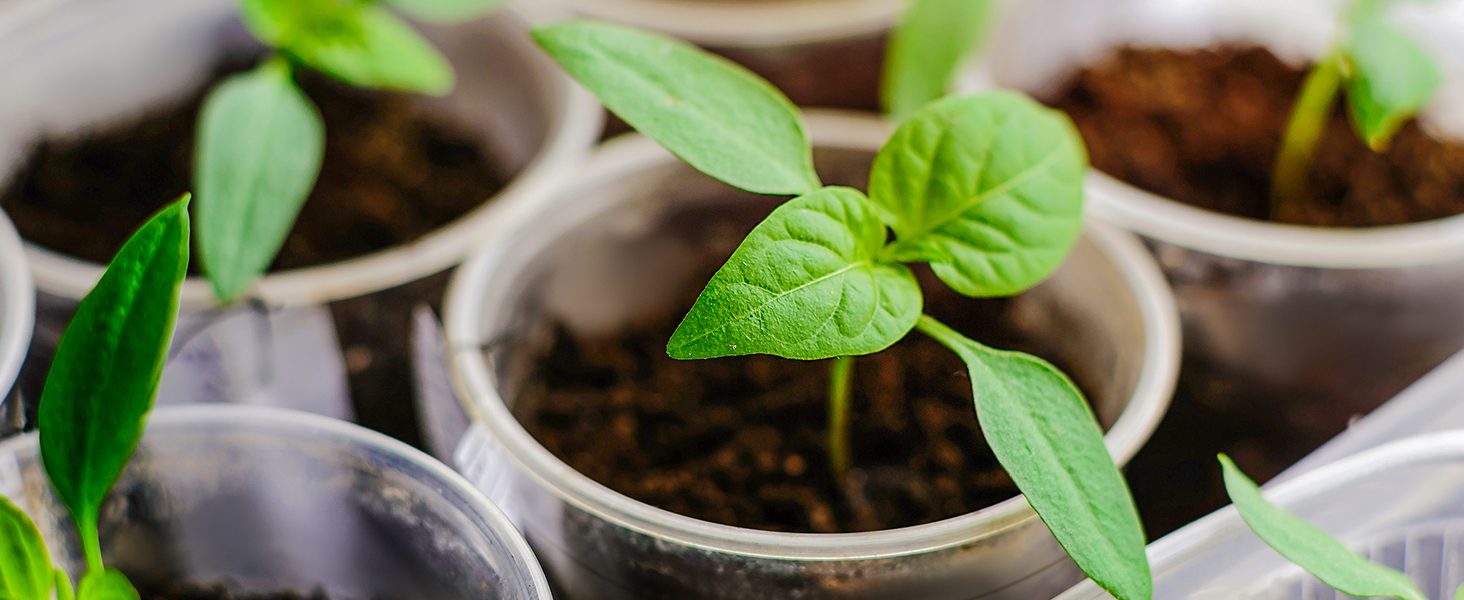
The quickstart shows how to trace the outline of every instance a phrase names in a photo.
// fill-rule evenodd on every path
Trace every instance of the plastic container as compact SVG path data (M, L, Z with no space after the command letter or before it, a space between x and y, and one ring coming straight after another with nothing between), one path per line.
M752 227L781 200L738 192L699 174L644 137L628 136L605 145L571 189L542 206L515 234L490 245L455 274L446 306L447 337L457 389L475 423L457 451L457 465L517 519L552 577L570 599L932 598L1050 598L1079 575L1024 499L1018 497L974 513L926 525L870 533L796 534L757 531L700 521L631 500L574 471L533 439L512 412L555 317L572 328L610 331L680 295L695 262L679 236L701 236L681 228L704 214L717 216L706 228L708 237ZM1142 445L1163 414L1172 392L1178 359L1178 325L1169 293L1150 257L1132 236L1095 222L1088 227L1066 262L1047 282L1014 300L1010 318L1037 338L1052 340L1076 379L1090 391L1114 459L1122 465ZM889 125L869 117L817 114L807 119L818 166L825 182L863 185L875 152L891 132Z
M1194 390L1205 411L1242 422L1248 429L1271 432L1265 442L1277 470L1339 433L1354 416L1368 413L1464 346L1464 215L1409 225L1363 228L1313 228L1258 221L1208 211L1155 195L1094 170L1087 182L1090 214L1141 235L1156 254L1174 290L1184 324L1186 364L1180 388ZM973 91L994 85L1025 90L1039 97L1050 95L1076 70L1125 45L1195 48L1230 43L1264 45L1284 60L1300 64L1328 49L1343 0L1192 0L1035 0L1014 3L995 33L984 60L964 74L960 88ZM1393 18L1425 44L1446 73L1445 85L1424 116L1424 125L1447 137L1464 138L1464 39L1456 34L1464 23L1464 2L1430 4L1398 3Z
M21 241L8 217L0 212L0 389L8 399L14 392L14 385L20 373L31 340L35 322L35 291ZM18 430L25 416L17 409L19 403L6 401L0 404L0 438Z
M1396 441L1326 465L1266 489L1266 498L1295 512L1375 561L1405 572L1429 598L1448 600L1464 579L1464 431L1453 430ZM1345 598L1271 550L1247 528L1233 507L1227 507L1150 545L1148 551L1155 577L1155 600L1313 600ZM1093 600L1111 597L1088 580L1059 596L1057 600Z
M906 0L557 0L583 16L624 23L672 35L722 54L768 79L799 105L873 110L878 108L878 91L887 34L907 4Z
M477 209L420 240L347 261L271 274L257 283L255 305L218 315L208 282L192 277L183 286L184 317L179 336L193 342L194 377L210 384L165 383L164 401L213 390L228 400L274 401L348 419L354 412L347 399L346 376L390 350L405 352L412 305L439 294L445 278L382 294L453 267L502 224L553 192L576 168L599 134L602 113L597 103L536 48L527 32L528 22L511 8L486 18L454 26L421 26L421 30L451 60L459 78L456 90L444 98L420 98L425 110L441 114L481 137L485 154L491 157L508 185ZM127 120L182 99L205 81L222 55L261 49L236 19L236 0L15 0L0 7L0 78L13 93L0 94L0 183L20 167L32 144L43 136L65 137L102 124ZM27 249L40 293L40 315L34 352L38 363L26 391L36 395L51 352L75 305L99 278L103 268L32 245ZM331 310L347 300L377 304L389 314L375 330L359 324L338 337ZM398 372L381 381L407 380L411 374L404 360ZM342 359L341 344L360 347L353 362ZM392 414L411 424L412 407L405 404ZM406 384L401 398L411 397Z
M234 406L195 406L157 409L136 455L103 508L101 523L104 562L125 572L139 585L178 581L206 585L225 582L239 593L293 590L306 594L320 588L332 598L496 599L547 600L550 596L545 578L528 547L501 512L451 469L397 441L341 421L282 409ZM35 519L58 565L77 575L86 567L68 514L56 497L40 463L37 434L29 434L0 443L0 489Z

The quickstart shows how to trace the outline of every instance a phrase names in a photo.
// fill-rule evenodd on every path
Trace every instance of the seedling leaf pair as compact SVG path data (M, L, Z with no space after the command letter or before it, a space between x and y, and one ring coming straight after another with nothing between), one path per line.
M151 218L121 249L93 290L83 299L61 339L44 387L39 410L40 447L43 466L59 498L72 514L86 558L87 570L76 591L81 600L135 600L139 596L123 575L103 566L97 528L100 506L136 450L156 392L176 318L180 290L188 262L189 227L186 196ZM0 597L9 600L47 600L55 593L57 600L72 600L72 588L65 574L55 569L34 523L14 504L0 497Z
M1390 597L1402 600L1430 600L1417 590L1403 573L1370 561L1354 553L1339 541L1292 513L1269 503L1261 494L1255 483L1242 473L1226 455L1219 455L1227 492L1245 523L1265 542L1283 556L1305 569L1324 583L1343 593L1359 597ZM1454 598L1464 597L1464 588Z
M1024 97L1005 92L940 100L916 112L880 150L871 175L870 196L850 188L822 186L812 168L812 150L795 107L772 87L741 68L675 40L616 26L577 22L536 30L539 43L618 115L694 167L731 185L756 192L798 194L759 224L712 279L667 345L674 358L708 358L758 353L812 360L872 353L888 347L917 326L960 354L971 372L977 410L992 448L1057 538L1091 577L1123 599L1150 598L1149 572L1136 510L1086 403L1068 378L1037 358L985 348L921 314L921 292L905 262L927 262L944 281L968 296L997 296L1023 291L1049 275L1069 250L1081 228L1082 179L1087 161L1075 129L1065 117ZM831 381L831 424L847 422L840 415L844 385ZM829 432L831 454L843 446L841 432ZM833 373L847 378L851 364L842 357Z

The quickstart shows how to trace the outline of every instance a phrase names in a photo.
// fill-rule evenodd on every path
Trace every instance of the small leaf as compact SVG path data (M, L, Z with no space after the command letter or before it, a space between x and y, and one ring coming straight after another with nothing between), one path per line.
M50 555L33 521L23 511L4 496L0 496L0 597L9 600L50 600L53 583Z
M455 86L451 64L411 26L380 7L367 3L330 0L242 0L241 13L250 29L263 41L282 50L307 65L355 86L445 95Z
M1464 600L1464 585L1461 585L1456 591L1453 597L1456 600Z
M140 600L140 595L123 574L115 569L108 569L101 571L89 571L83 576L77 590L77 600Z
M1373 563L1354 553L1339 541L1292 513L1271 504L1262 496L1256 484L1241 472L1228 457L1222 454L1219 458L1227 491L1243 520L1266 544L1328 585L1346 594L1361 597L1393 597L1405 600L1429 600L1415 588L1404 574L1379 564Z
M796 107L775 87L738 65L677 40L616 25L579 21L535 29L535 39L567 72L595 94L608 109L699 171L739 188L764 194L807 194L822 186L813 168L811 146Z
M505 0L387 0L391 5L412 17L425 21L444 23L456 23L487 15L507 1Z
M151 218L123 246L92 291L82 301L60 340L39 405L40 448L45 469L60 499L73 514L90 567L101 568L97 529L98 508L130 459L142 435L147 413L151 409L178 311L179 292L188 264L189 227L186 195Z
M231 301L247 290L255 279L264 273L277 254L316 181L325 149L324 125L318 112L293 81L287 63L273 59L251 72L230 77L210 92L201 110L194 177L198 191L197 210L200 257L220 300Z
M910 271L902 265L878 264L874 258L885 242L885 230L862 193L848 188L831 187L792 200L779 207L751 232L721 269L714 276L667 344L669 356L682 359L761 354L808 360L879 352L909 332L921 310L921 293Z
M896 122L901 121L930 102L945 95L954 72L971 49L979 45L985 34L993 12L993 0L914 0L890 39L882 77L881 99L885 110Z
M968 296L1003 296L1018 293L1045 279L1062 261L1082 228L1083 177L1088 167L1084 147L1071 121L1063 114L1041 106L1025 96L1005 91L974 96L952 97L927 106L902 125L876 156L870 179L870 196L899 237L892 251L894 259L907 262L926 261L944 282Z
M1068 377L1043 360L1018 352L994 350L968 339L931 318L922 316L917 327L959 354L968 367L979 423L990 447L1028 501L1075 563L1093 580L1120 600L1150 600L1152 585L1143 532L1136 509L1123 478L1103 443L1102 433L1088 404Z
M1384 22L1379 12L1374 11L1359 18L1354 25L1348 46L1349 57L1353 71L1348 81L1348 102L1353 123L1367 144L1376 151L1384 151L1398 129L1430 100L1442 81L1440 72L1424 51L1405 35Z

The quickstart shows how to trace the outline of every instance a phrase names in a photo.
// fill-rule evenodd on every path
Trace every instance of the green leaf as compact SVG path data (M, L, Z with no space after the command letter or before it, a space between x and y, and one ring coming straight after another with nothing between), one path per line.
M891 37L884 64L881 98L884 109L896 122L901 121L928 103L945 95L955 70L971 49L979 45L987 30L993 11L993 0L915 0L909 7Z
M1454 600L1464 600L1464 585L1461 585L1461 587L1457 589L1454 596Z
M487 15L503 4L507 0L386 0L394 7L406 13L411 17L426 21L445 23L456 23Z
M701 172L741 189L764 194L807 194L822 187L813 167L811 147L797 108L772 85L738 65L677 40L616 25L579 21L535 29L534 38L565 70L597 96L609 110Z
M1261 494L1256 484L1240 471L1228 457L1222 454L1219 458L1227 491L1243 520L1266 544L1328 585L1346 594L1361 597L1393 597L1405 600L1429 600L1415 588L1404 574L1382 565L1373 563L1354 553L1339 541L1292 513L1269 503Z
M264 42L282 50L307 65L356 86L444 95L454 88L454 75L451 66L441 54L411 26L380 7L369 3L328 0L242 0L241 14L252 32Z
M77 590L77 600L140 600L140 595L121 572L111 568L104 570L96 570L87 572L83 577Z
M1120 600L1149 600L1153 586L1145 550L1145 539L1138 515L1123 478L1103 444L1102 433L1087 402L1069 378L1045 361L1023 353L988 349L925 315L916 326L959 354L968 367L980 426L990 446L1028 501L1075 563L1093 580Z
M4 496L0 496L0 597L9 600L50 600L53 583L53 569L48 550L35 525L28 515Z
M908 262L926 261L944 282L968 296L1003 296L1018 293L1045 279L1063 260L1082 228L1083 177L1088 166L1082 141L1068 117L1017 93L996 92L981 95L946 98L920 110L897 130L876 156L870 180L870 196L899 238L891 250L892 259Z
M879 264L874 257L886 240L885 230L862 193L848 188L831 187L785 202L756 227L713 278L668 342L668 355L680 359L707 358L752 354L770 354L793 359L816 359L872 353L886 348L909 332L922 308L921 293L910 271L902 265Z
M1399 128L1428 102L1440 85L1441 77L1439 70L1425 52L1406 36L1383 21L1381 14L1375 11L1359 18L1353 26L1347 49L1352 71L1348 84L1348 102L1353 123L1367 144L1376 151L1384 151Z
M265 272L277 254L316 181L323 156L325 140L324 125L317 110L294 83L287 63L274 59L249 72L231 77L209 92L200 114L194 179L198 190L197 210L200 257L220 300L233 300L248 289L254 280Z
M60 341L43 392L39 408L40 446L45 469L60 499L72 513L91 569L101 568L96 526L100 505L130 459L142 435L147 414L154 399L178 311L179 292L188 264L189 226L186 195L154 216L122 247L93 290L82 301Z

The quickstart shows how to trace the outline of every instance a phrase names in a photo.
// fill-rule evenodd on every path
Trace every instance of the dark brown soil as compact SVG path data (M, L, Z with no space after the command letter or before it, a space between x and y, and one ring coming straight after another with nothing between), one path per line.
M235 593L227 586L220 584L209 586L202 586L191 584L178 584L161 591L143 591L142 600L325 600L329 598L324 591L318 589L307 595L291 591L260 594Z
M1270 175L1276 150L1305 72L1285 64L1265 49L1247 47L1194 50L1128 48L1079 72L1052 104L1072 116L1086 142L1095 167L1137 187L1199 207L1254 219L1270 219ZM1309 184L1310 198L1275 215L1277 221L1310 226L1341 227L1379 226L1424 221L1464 213L1464 145L1444 142L1426 135L1414 121L1405 125L1385 153L1373 153L1354 133L1340 97L1330 124L1324 133Z
M291 269L340 261L416 240L478 207L504 185L491 157L485 155L473 138L452 123L438 122L418 108L410 95L358 89L307 71L297 80L322 113L328 138L320 177L271 270ZM212 80L180 104L74 138L43 140L0 196L0 203L25 239L89 261L105 263L151 213L189 189L196 119L205 92L218 80L252 66L252 60L230 59L220 66ZM420 443L412 403L409 343L410 313L418 302L440 305L445 273L398 288L330 304L347 359L352 396L360 423L415 444Z
M473 139L449 124L435 122L414 106L411 95L357 89L308 72L298 79L304 90L320 110L326 126L327 140L321 175L272 269L290 269L339 261L415 240L474 209L504 185ZM205 92L220 79L249 65L233 63L220 68L214 80L180 105L142 116L138 121L87 133L79 138L43 141L0 198L0 203L26 240L93 262L106 263L130 234L154 211L190 189L196 120Z
M830 472L825 445L827 371L831 361L797 361L761 356L678 362L665 356L666 341L712 272L702 273L676 310L610 338L580 338L561 328L521 405L536 407L521 418L530 432L554 454L585 475L633 498L667 510L718 523L767 530L823 533L878 530L926 523L972 512L1014 496L1018 492L985 444L975 416L969 380L962 361L936 341L916 332L884 352L856 359L851 407L853 461L847 489L837 484ZM1005 324L1006 299L971 300L950 291L927 271L921 273L927 312L969 336L992 345L1052 356Z

